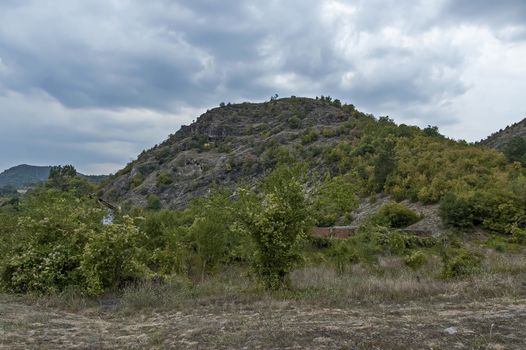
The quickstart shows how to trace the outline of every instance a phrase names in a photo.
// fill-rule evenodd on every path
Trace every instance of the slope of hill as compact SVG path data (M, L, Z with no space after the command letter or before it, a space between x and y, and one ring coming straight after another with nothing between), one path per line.
M502 150L507 143L512 139L516 137L526 137L526 118L521 121L514 124L498 131L489 136L485 139L480 141L480 144L493 148L497 149Z
M47 180L50 172L51 166L37 166L22 164L8 169L0 173L0 187L8 187L6 186L17 188L31 186ZM103 175L87 175L79 174L79 176L86 178L86 179L95 183L99 183L106 179L109 176Z
M433 127L422 129L413 126L397 125L387 117L376 118L358 111L351 105L343 105L337 100L333 101L329 98L315 99L290 97L263 103L243 103L215 108L202 115L191 126L184 126L164 142L141 154L132 162L106 182L100 194L111 202L144 206L153 198L164 207L180 208L185 206L191 199L207 193L214 185L234 187L239 182L252 185L280 162L306 161L310 174L319 179L328 173L332 176L349 176L362 196L383 192L389 194L396 200L408 199L428 203L436 203L449 191L489 189L499 182L505 181L508 161L500 152L447 139Z
M49 166L35 166L23 164L11 168L6 170L0 174L0 187L11 186L16 188L35 184L44 181L48 178L51 167Z
M342 109L339 103L295 97L263 103L246 103L231 105L213 109L202 115L192 125L183 127L161 144L140 154L137 160L129 164L114 177L104 188L106 198L113 201L125 201L138 205L144 206L148 195L157 195L165 206L176 207L184 206L192 198L205 194L213 184L230 186L241 180L249 185L262 176L282 158L287 156L285 150L300 150L313 154L304 156L314 159L321 149L320 145L329 146L351 118L367 117L348 106ZM327 136L322 138L322 131Z

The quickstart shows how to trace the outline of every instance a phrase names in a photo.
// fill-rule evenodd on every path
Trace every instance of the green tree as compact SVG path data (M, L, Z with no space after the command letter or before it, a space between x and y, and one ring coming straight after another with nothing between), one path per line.
M378 155L374 162L374 169L373 178L376 192L383 192L388 176L395 170L396 166L394 147L394 142L386 141L383 145L379 151Z
M58 189L65 192L70 192L74 194L78 197L88 194L94 191L95 186L86 179L79 176L74 166L70 165L65 165L63 166L55 166L51 167L50 172L46 186L49 188L53 188Z
M313 223L309 207L303 172L303 168L298 166L280 166L265 178L259 193L253 193L245 189L241 191L241 204L244 209L240 214L240 222L248 234L252 237L255 247L255 252L253 262L254 269L261 282L269 289L281 289L285 284L287 276L299 258L298 249L311 228Z
M526 138L524 137L516 136L511 139L504 147L503 152L510 161L515 162L520 162L524 166L526 166Z
M350 176L338 176L336 177L326 177L322 183L318 187L315 194L314 205L314 215L317 226L331 226L338 222L341 218L344 220L348 218L350 213L358 206L358 199L355 186L351 181Z
M163 207L162 206L160 199L157 195L153 194L149 194L146 199L147 200L147 204L146 208L152 210L159 210Z
M464 228L469 228L473 226L474 216L473 211L474 213L473 205L467 200L458 196L453 193L447 193L440 202L440 209L439 213L442 220L445 225L451 227Z
M192 209L198 213L189 231L192 238L195 243L197 254L202 265L203 272L211 270L221 262L226 262L231 251L235 250L236 240L236 234L231 227L233 224L233 203L230 199L230 192L223 190L215 190L204 200L199 200L192 203Z

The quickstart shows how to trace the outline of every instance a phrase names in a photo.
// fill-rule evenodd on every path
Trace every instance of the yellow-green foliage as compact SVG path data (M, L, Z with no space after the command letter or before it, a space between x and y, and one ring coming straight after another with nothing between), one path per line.
M418 269L424 265L427 261L428 260L427 256L423 251L419 250L417 250L408 255L407 254L404 258L404 263L408 266L414 269Z
M303 169L298 167L280 166L270 174L262 184L260 193L252 194L246 190L242 192L242 209L240 217L242 227L253 240L255 248L253 259L253 266L256 274L267 288L276 289L283 287L288 274L299 259L299 251L300 245L309 232L313 223L311 219L304 180L302 178Z
M473 274L480 270L481 265L482 261L482 256L478 253L467 250L462 248L460 249L456 249L450 252L447 252L443 257L444 263L444 267L442 273L442 278L453 278L460 277Z
M342 224L349 220L349 215L358 205L358 198L356 194L357 191L349 176L340 176L336 177L326 177L323 182L317 186L315 195L314 208L314 215L318 226L331 226L337 223Z
M484 188L494 184L509 173L506 171L507 163L505 157L498 152L440 138L433 138L422 136L399 139L395 148L397 163L397 167L389 179L386 190L397 197L410 198L429 203L439 201L448 191L467 191L477 188Z
M19 292L35 291L42 292L53 292L60 291L67 286L76 285L80 288L84 285L84 280L79 268L83 249L89 238L97 230L101 229L100 221L104 214L102 210L70 194L54 190L44 191L40 190L22 202L17 225L12 230L17 239L11 242L9 255L4 257L1 268L1 277L3 288L10 291Z
M415 212L401 203L391 202L383 205L375 215L371 218L372 222L378 225L394 228L403 228L411 225L415 223L420 220L420 216Z
M349 123L347 132L354 137L347 140L343 140L324 151L325 160L334 174L350 174L353 183L363 197L376 192L385 192L392 195L395 200L409 199L426 203L438 203L450 193L449 201L445 203L444 217L446 224L463 228L477 225L481 225L494 232L510 234L512 227L523 220L526 206L526 171L517 163L509 163L505 156L498 151L447 139L439 134L435 128L429 127L423 130L403 125L397 126L388 117L381 118L377 121L369 117L361 115ZM454 214L453 207L461 208L466 215Z
M103 226L99 232L92 232L83 248L80 263L80 270L84 280L85 290L90 294L94 295L103 293L106 290L117 287L128 281L144 276L144 268L138 259L139 255L137 241L137 237L140 233L137 227L133 224L133 220L125 216L123 224L115 224Z

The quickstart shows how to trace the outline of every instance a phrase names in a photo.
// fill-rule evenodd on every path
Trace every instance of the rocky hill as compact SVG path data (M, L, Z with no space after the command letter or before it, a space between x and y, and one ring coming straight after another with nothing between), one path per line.
M448 139L439 133L436 127L420 128L403 124L397 125L388 117L375 117L357 111L353 105L342 105L340 101L327 98L312 99L292 97L260 103L247 103L222 105L203 114L191 125L183 127L160 144L140 154L137 159L113 176L102 186L99 194L110 203L156 208L183 208L194 198L204 196L214 185L234 188L239 182L250 186L263 177L279 163L305 161L311 181L318 181L327 174L334 176L347 176L347 183L352 183L359 195L365 197L380 193L391 195L394 200L407 200L429 204L438 203L445 194L462 188L489 192L496 181L506 175L509 161L501 152ZM500 135L487 140L486 144L499 148ZM515 130L522 128L522 123L508 129Z
M480 140L480 144L493 148L497 149L502 150L507 143L512 139L516 137L526 137L526 118L521 121L498 131L499 132L494 133L485 139L481 141Z
M165 207L183 207L191 199L207 192L213 184L224 186L234 185L240 181L250 184L273 168L279 160L286 161L287 150L312 161L314 165L311 171L323 169L320 152L336 141L345 128L352 127L348 121L361 118L372 118L355 110L353 105L341 106L339 100L299 98L294 97L262 103L250 103L234 104L212 109L199 117L192 125L183 127L161 144L140 154L138 158L116 174L102 190L104 197L110 201L127 202L135 205L146 206L148 197L157 196Z

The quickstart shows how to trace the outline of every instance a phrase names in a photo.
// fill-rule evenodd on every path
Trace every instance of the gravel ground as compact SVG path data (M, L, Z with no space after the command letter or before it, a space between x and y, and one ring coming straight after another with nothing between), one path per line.
M443 300L397 304L360 305L356 304L343 308L324 308L293 301L281 301L269 300L250 303L236 303L204 305L170 311L145 310L132 312L106 306L86 308L77 313L24 303L12 297L4 296L0 298L0 349L236 349L526 349L526 299L490 299L482 302L454 303Z

